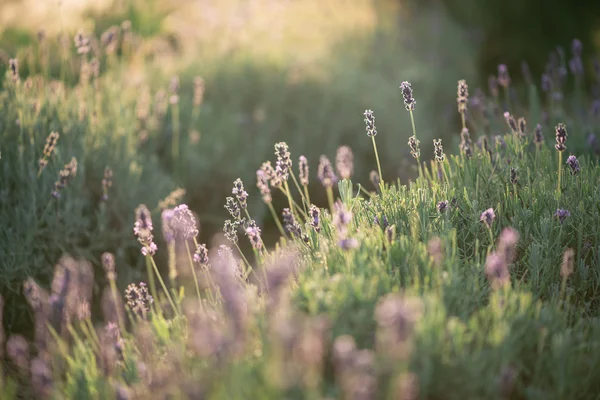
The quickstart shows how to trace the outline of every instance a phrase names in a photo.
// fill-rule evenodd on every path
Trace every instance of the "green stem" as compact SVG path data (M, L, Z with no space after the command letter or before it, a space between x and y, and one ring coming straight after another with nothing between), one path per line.
M289 189L289 185L288 185L287 181L284 181L284 192L288 200L289 208L293 216L294 213L293 200L291 196L291 193Z
M328 202L331 215L333 215L334 209L334 204L333 191L332 187L328 186L327 188L326 186L326 190Z
M179 311L174 302L171 296L169 291L166 286L161 276L154 260L152 256L147 256L149 259L161 285L161 286L164 291L171 306L176 314L179 314Z
M154 274L152 270L152 266L150 260L151 256L146 256L146 260L145 258L149 285L151 294L154 298L157 302L158 300L158 295L154 278ZM154 303L154 307L155 305L157 303Z
M194 281L200 309L203 309L203 305L199 286L197 277L189 247L188 241L186 240L185 239L185 244L187 252L188 258L192 272L192 274Z
M557 191L557 195L560 196L561 192L561 185L562 165L562 151L559 151L558 171L558 178Z
M310 207L310 204L312 204L310 200L309 194L308 187L307 185L303 185L304 193L307 200L307 203Z
M275 222L275 223L279 230L282 235L283 236L287 238L287 237L283 228L281 224L274 208L271 202L267 203L269 209Z
M310 206L310 202L309 204L307 198L305 198L304 194L297 180L293 171L290 171L290 174L293 180L296 187L302 198L304 206L304 211L307 212L307 207Z
M120 303L118 299L118 291L114 279L110 279L109 282L110 287L112 294L118 321L120 328L123 332L125 328L125 324L119 307Z
M380 183L380 187L381 191L383 191L384 185L384 181L382 176L382 172L377 148L375 138L375 136L371 136L375 155L378 169Z

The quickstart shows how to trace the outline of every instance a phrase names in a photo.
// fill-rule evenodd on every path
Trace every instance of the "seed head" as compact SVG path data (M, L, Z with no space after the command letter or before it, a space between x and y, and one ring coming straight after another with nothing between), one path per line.
M500 64L498 67L498 82L501 86L505 88L505 89L509 87L511 81L508 72L507 66L504 64Z
M434 139L433 141L434 147L434 153L435 157L438 162L442 162L445 160L445 156L442 145L442 141L443 140L439 139L438 140Z
M333 168L329 160L325 155L321 155L317 173L318 178L323 186L326 188L331 188L337 181L337 177L334 172Z
M244 186L242 181L239 178L234 181L234 185L232 191L232 195L233 193L236 197L238 201L239 205L241 209L246 209L247 207L247 203L248 193L244 190Z
M566 164L570 167L570 171L571 175L576 175L580 172L580 168L578 159L573 155L570 155L567 160Z
M153 297L149 293L147 286L144 282L140 282L139 285L133 283L128 286L125 291L125 298L128 306L134 313L140 317L144 318L150 310L151 305L154 301Z
M193 261L201 265L207 266L209 263L208 250L205 244L198 244L196 248L196 250L193 257Z
M317 233L320 232L320 212L321 214L320 208L314 205L311 205L309 210L310 224L315 230Z
M365 116L364 122L365 120L367 136L372 137L373 137L377 135L377 133L375 125L375 119L374 114L372 110L364 110L366 111L362 114Z
M539 146L543 143L544 139L544 137L542 131L542 126L538 123L534 131L534 143Z
M230 220L226 220L224 224L223 231L227 240L228 240L234 244L238 242L237 232L238 224L239 223L233 222Z
M354 167L354 157L350 147L346 146L340 146L337 151L336 156L336 168L339 175L343 179L350 179L353 173Z
M420 151L419 146L420 142L414 135L409 138L408 145L410 149L411 154L414 158L419 159L420 155Z
M495 215L493 208L489 208L482 213L480 217L480 221L484 223L488 228L491 228L491 226L496 216Z
M571 216L571 214L568 210L564 209L557 209L554 215L554 217L558 219L561 223L563 223L565 219Z
M12 59L9 59L9 73L12 80L15 84L19 82L20 78L19 76L18 63L18 59L14 58L10 58Z
M555 146L556 149L561 152L566 150L566 143L568 134L567 131L565 124L561 123L560 123L556 126L555 130L556 134L556 140L557 144Z
M574 271L574 260L575 254L573 249L567 248L564 253L563 257L563 261L561 267L560 274L563 279L567 279Z
M298 169L299 167L299 178L301 185L306 186L308 186L309 182L309 168L307 158L303 155L299 157Z
M370 173L369 178L371 182L376 188L379 187L381 181L380 180L379 174L374 170L373 169Z
M415 107L416 101L413 96L413 91L410 83L406 81L405 81L401 83L400 88L402 90L402 94L404 99L404 103L407 111L414 111Z
M467 109L468 101L468 87L465 80L459 80L458 82L457 99L458 108L458 112L462 114L463 112L464 114Z
M256 171L257 182L257 186L261 194L263 201L268 204L271 203L272 199L271 190L269 186L269 180L264 170L260 169Z
M177 237L187 240L197 236L198 234L197 223L195 218L192 212L187 205L181 204L173 209L173 215L170 221L171 228Z

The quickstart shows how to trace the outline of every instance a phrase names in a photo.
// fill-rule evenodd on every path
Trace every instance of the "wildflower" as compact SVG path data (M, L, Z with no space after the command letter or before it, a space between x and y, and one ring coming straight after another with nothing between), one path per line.
M134 225L134 234L138 237L138 241L143 245L141 251L144 256L151 256L155 254L157 247L153 240L153 233L152 235L153 228L150 211L143 203L142 205L138 206L135 212L136 214L136 221Z
M173 231L175 235L186 240L198 236L197 222L192 212L187 205L181 204L173 209L173 213L172 217L170 221L170 226Z
M574 271L574 259L575 255L573 249L567 248L563 255L563 261L561 267L560 274L563 279L567 279Z
M469 131L467 128L463 128L461 132L461 138L460 149L467 158L470 158L472 155L472 142L470 136Z
M104 270L109 281L114 281L116 278L116 272L114 255L108 252L106 252L101 255L101 262Z
M241 211L239 205L234 199L233 197L227 197L225 206L224 206L234 219L236 221L240 221L241 219Z
M276 174L275 169L274 169L269 161L266 161L268 162L264 162L261 166L261 169L269 180L271 187L276 188L280 188L282 184L282 181L280 177Z
M445 159L445 155L443 151L442 142L441 144L442 140L440 139L436 140L436 139L433 140L434 148L434 153L435 157L438 162L443 162Z
M517 184L518 180L518 178L517 169L513 167L510 167L510 181L513 185Z
M133 283L129 284L125 291L125 298L127 302L128 307L136 314L141 317L145 317L145 315L151 310L151 305L154 301L153 297L149 294L147 286L144 282L140 282L139 285Z
M75 46L79 55L84 55L90 52L90 38L85 35L84 34L82 30L79 30L75 36L74 38Z
M513 133L515 133L519 132L519 129L516 122L514 118L509 112L505 112L504 115L504 117L508 125Z
M511 82L507 67L505 64L500 64L498 67L498 82L503 88L507 89Z
M415 107L416 101L413 96L413 91L410 83L406 81L405 81L401 83L400 88L402 91L405 106L407 111L414 111Z
M464 114L467 109L468 99L468 85L467 85L465 80L459 80L458 83L457 100L458 108L458 112L462 114L463 112Z
M269 185L269 181L267 176L264 170L260 169L256 171L257 182L257 186L261 194L262 198L265 203L271 203L272 199L271 191Z
M298 169L299 167L299 177L300 183L304 186L308 186L309 182L309 168L307 158L303 155L299 157Z
M167 197L159 202L159 208L164 209L177 205L181 199L185 196L186 192L186 190L181 188L176 188L178 189L173 190Z
M235 222L230 221L232 220L225 220L223 229L226 239L227 239L234 244L238 242L237 232L238 224Z
M554 215L554 217L558 219L562 224L566 218L571 216L571 214L568 210L564 209L557 209Z
M292 164L291 156L288 145L284 142L280 142L275 145L275 152L277 159L275 170L277 176L283 181L287 181Z
M52 194L53 197L58 198L60 197L59 191L65 187L69 182L73 180L77 173L77 165L78 167L77 161L74 156L69 163L65 165L65 166L59 173L59 180L55 182L55 188Z
M19 82L20 78L19 76L18 65L18 59L14 58L10 58L12 59L9 59L9 73L12 80L15 84Z
M526 136L526 120L524 117L520 117L517 123L519 128L519 132L522 138Z
M314 205L311 205L309 210L310 224L315 230L317 233L320 232L320 208Z
M499 94L498 85L498 81L496 77L492 75L488 77L488 85L489 91L492 97L496 98Z
M570 171L571 175L576 175L580 172L580 168L578 159L573 155L570 155L565 163L570 167Z
M510 274L506 260L502 256L497 253L490 253L487 257L485 265L485 272L488 279L492 288L497 289L505 286L510 283Z
M350 179L353 173L354 165L354 157L350 147L346 146L340 146L337 151L336 156L336 168L338 173L342 179Z
M41 159L40 157L39 164L39 170L40 172L47 166L48 162L54 151L59 137L60 136L58 132L51 132L47 138L46 143L43 150L43 155Z
M323 186L326 188L331 188L337 180L337 176L335 174L332 166L329 160L325 155L321 155L317 173L318 178Z
M544 139L542 131L542 126L538 123L534 131L534 143L539 146L540 145L543 143Z
M196 250L193 257L193 261L201 265L208 265L209 261L208 252L208 250L205 244L198 244L196 248Z
M449 202L446 200L444 200L437 203L437 209L439 213L443 213L447 210L449 206Z
M414 135L409 138L408 145L411 151L411 155L415 158L418 159L420 156L420 151L419 146L420 142Z
M193 103L194 107L198 107L202 104L204 96L205 88L205 84L203 79L199 76L195 77L193 82L194 86L193 97Z
M178 76L173 76L170 81L168 88L171 94L169 98L169 104L174 105L178 104L179 100L178 92L180 87L180 83L179 78Z
M378 173L374 170L373 169L370 173L369 177L371 182L375 187L379 187L380 182L380 178Z
M493 208L489 208L482 213L480 217L480 221L484 223L488 228L491 228L491 226L496 216L495 215Z
M561 123L560 123L556 126L555 130L556 134L556 139L557 145L556 143L555 147L558 151L562 152L566 150L566 143L568 134L566 128L565 124Z
M112 186L112 182L113 172L111 168L107 166L108 167L105 167L102 183L103 192L102 201L107 201L109 196L108 195L109 190Z
M377 133L375 125L375 118L372 110L364 110L366 111L362 114L365 116L364 122L365 120L367 136L372 137L373 137L377 135Z
M256 225L254 221L251 221L249 225L246 229L246 234L248 237L254 249L261 249L262 247L261 232L260 228Z
M231 193L235 195L237 199L241 209L246 209L247 207L247 200L248 194L244 189L243 182L239 178L234 181L234 186Z

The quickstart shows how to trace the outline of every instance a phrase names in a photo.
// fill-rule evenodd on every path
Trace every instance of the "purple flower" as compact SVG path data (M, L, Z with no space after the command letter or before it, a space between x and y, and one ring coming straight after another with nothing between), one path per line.
M365 120L367 134L369 137L373 137L377 135L377 133L375 125L375 118L372 110L364 110L366 111L362 114L365 116L364 122Z
M555 130L556 134L556 140L557 144L555 146L556 149L561 152L566 150L566 146L567 136L568 136L565 124L561 123L560 123L556 126Z
M568 210L564 209L557 209L556 213L555 211L554 217L558 219L562 224L566 218L571 216L571 214Z
M142 204L136 208L136 221L134 224L134 233L138 238L138 240L143 247L142 247L141 251L144 256L153 256L157 249L156 245L153 241L153 233L152 235L153 228L150 211L148 209L144 204Z
M177 236L182 238L186 240L197 236L199 232L198 232L196 220L193 214L187 205L181 204L173 209L173 215L170 224L173 231Z
M449 202L446 200L444 200L437 203L437 209L439 213L443 213L447 210L449 206Z
M567 160L566 164L570 167L570 171L571 175L576 175L580 172L580 168L578 159L573 155L570 155Z
M402 94L404 99L404 103L407 111L414 111L415 107L416 101L413 96L413 91L410 83L406 81L405 81L401 83L400 88L402 90Z
M299 178L300 182L303 186L307 186L309 183L309 168L307 158L303 155L299 157L298 169L299 167Z
M486 259L485 268L485 272L490 284L494 289L498 289L507 285L510 283L510 274L506 260L500 255L496 253L490 253Z
M208 252L208 250L205 244L198 244L195 252L193 257L193 261L201 265L208 265L209 261Z
M493 208L489 208L482 213L480 217L480 221L484 223L488 228L491 228L491 226L496 216L495 215Z

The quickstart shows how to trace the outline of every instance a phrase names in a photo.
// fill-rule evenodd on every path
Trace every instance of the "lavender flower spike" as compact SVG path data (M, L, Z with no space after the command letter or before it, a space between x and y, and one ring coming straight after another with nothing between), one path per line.
M484 223L488 228L490 228L496 216L495 215L493 208L489 208L482 213L480 217L480 221Z

